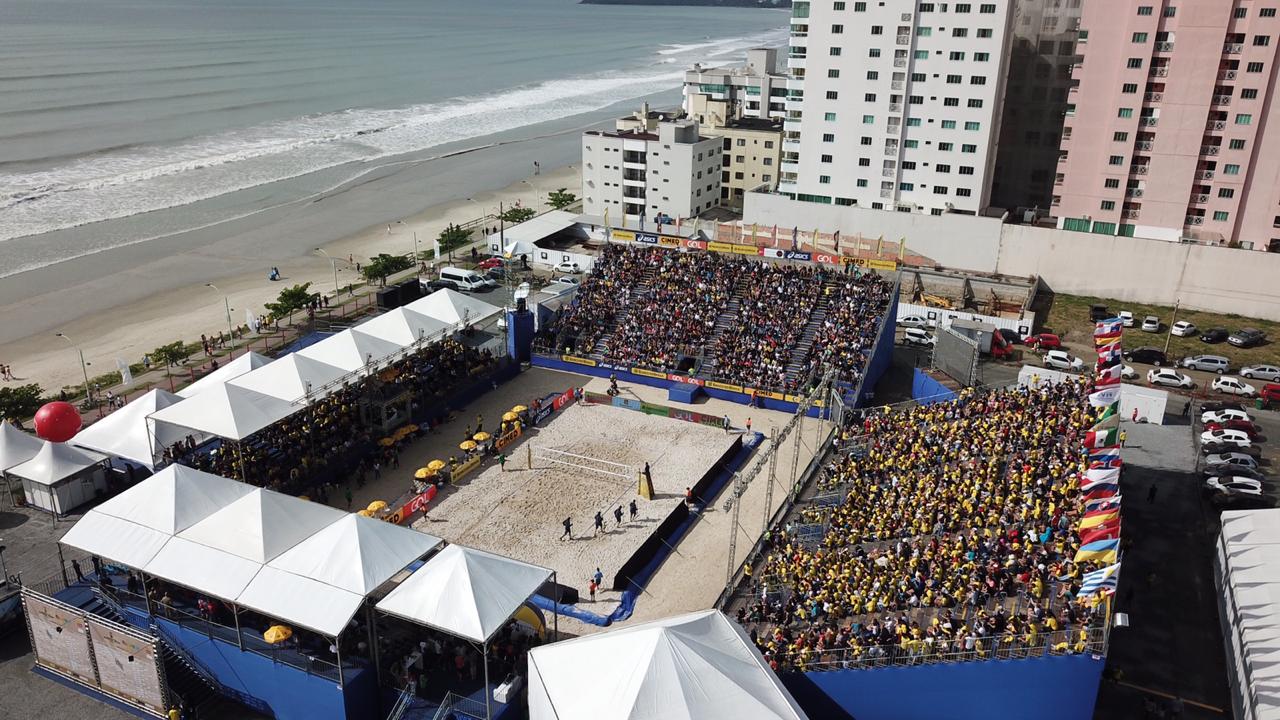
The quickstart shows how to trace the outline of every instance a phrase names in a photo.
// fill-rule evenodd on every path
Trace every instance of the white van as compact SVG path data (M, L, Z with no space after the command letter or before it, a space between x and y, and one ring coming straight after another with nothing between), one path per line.
M448 266L441 269L439 275L439 279L453 282L462 292L475 292L485 290L492 286L493 282L476 271Z

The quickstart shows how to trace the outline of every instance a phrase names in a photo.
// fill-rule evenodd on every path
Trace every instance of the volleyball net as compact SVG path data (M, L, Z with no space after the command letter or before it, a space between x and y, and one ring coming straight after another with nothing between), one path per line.
M637 468L629 465L556 449L541 447L535 448L530 445L528 458L530 470L540 466L559 465L631 481L636 478Z

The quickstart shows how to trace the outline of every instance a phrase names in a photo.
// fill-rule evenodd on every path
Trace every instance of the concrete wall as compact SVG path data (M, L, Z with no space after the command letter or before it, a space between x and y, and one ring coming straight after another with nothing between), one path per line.
M777 195L748 193L744 214L745 222L768 226L812 228L895 240L905 236L908 248L948 268L1025 277L1037 274L1055 292L1095 296L1127 301L1171 305L1179 301L1183 307L1280 321L1280 254L1221 247L1102 235L1022 225L1003 225L998 219L956 215L935 216L801 202Z

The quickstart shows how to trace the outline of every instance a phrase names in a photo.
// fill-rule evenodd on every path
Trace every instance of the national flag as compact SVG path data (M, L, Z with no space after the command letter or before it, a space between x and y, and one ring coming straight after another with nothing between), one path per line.
M1079 598L1094 595L1111 595L1117 590L1120 568L1120 564L1116 563L1092 572L1087 573L1083 576L1081 587L1078 593Z
M1089 404L1094 407L1104 407L1119 402L1121 392L1119 386L1108 386L1091 393L1088 397Z
M758 226L756 223L753 223L752 227L751 240L753 245L756 241Z
M1082 530L1079 534L1081 543L1086 544L1095 542L1115 539L1119 539L1121 535L1121 530L1120 521L1117 519L1086 530Z
M1095 365L1095 373L1109 368L1122 365L1122 359L1119 357L1101 357L1101 355Z
M1084 530L1101 525L1111 520L1119 518L1119 511L1115 510L1111 510L1083 518L1080 523L1079 529Z
M1118 331L1101 335L1095 334L1095 347L1102 347L1117 342L1122 334Z
M1087 500L1113 497L1119 495L1119 488L1117 483L1099 483L1086 491L1082 491L1082 496Z
M1111 508L1119 508L1121 503L1121 496L1117 495L1109 497L1092 499L1084 502L1084 509L1088 511Z
M1086 481L1107 481L1114 482L1118 481L1120 473L1120 469L1102 468L1097 469L1090 469L1085 471L1081 484L1084 485Z
M816 227L813 232L811 242L812 249L815 253L819 251L819 238L820 232Z
M1103 407L1096 417L1096 421L1100 421L1108 419L1109 417L1118 416L1119 412L1118 403L1117 403Z
M1105 520L1113 517L1117 517L1119 512L1119 507L1110 507L1101 509L1087 510L1083 516L1086 519L1094 519L1100 516L1106 516ZM1099 524L1096 521L1093 525Z
M899 254L898 258L899 262L903 262L905 257L905 237L901 237L899 243Z
M122 378L122 384L126 386L132 385L133 381L133 377L129 365L124 359L117 357L115 361Z
M798 246L798 226L794 226L792 236L792 249L793 251L797 250Z
M773 243L774 248L778 248L779 244L779 239L778 228L777 224L775 224L772 231Z
M606 229L606 231L610 231L609 214L609 208L606 207L604 212L603 219L603 224Z
M833 235L834 247L834 254L841 254L840 247L840 232L837 228Z
M1100 359L1109 358L1122 359L1122 345L1118 340L1101 346L1097 346L1097 353Z
M1091 431L1098 432L1113 429L1118 429L1120 420L1118 415L1113 415L1105 419L1097 421L1090 429Z
M1078 563L1088 561L1114 563L1117 558L1119 539L1098 541L1082 545L1072 561Z
M1123 330L1123 323L1118 317L1104 320L1095 323L1095 329L1094 333L1095 337L1099 337L1118 336Z
M1107 447L1116 445L1118 441L1118 428L1107 428L1109 429L1094 432L1094 431L1087 432L1085 436L1085 446L1091 448Z
M878 259L881 254L883 242L883 234L878 239L876 249L876 256Z
M1116 457L1105 460L1093 460L1089 462L1089 469L1101 469L1122 468L1122 461L1117 457Z
M1116 364L1098 371L1095 378L1095 387L1101 387L1117 385L1121 382L1121 378L1123 370L1123 365Z

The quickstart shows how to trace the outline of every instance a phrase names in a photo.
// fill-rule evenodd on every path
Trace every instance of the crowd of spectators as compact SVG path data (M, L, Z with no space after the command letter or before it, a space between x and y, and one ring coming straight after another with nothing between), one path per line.
M716 253L688 252L610 243L601 251L591 274L585 278L572 304L564 311L557 327L556 351L589 355L608 334L602 353L607 359L667 372L682 370L681 357L715 359L709 376L748 387L787 391L797 390L826 357L833 364L839 381L857 383L894 286L874 273L804 265L775 263ZM826 307L810 344L801 342L818 306ZM716 323L737 295L736 316L717 334ZM794 363L797 372L787 374Z
M1084 383L1066 382L1037 389L965 390L953 401L892 412L877 410L854 420L843 430L841 450L824 471L819 490L838 499L832 505L811 507L793 524L773 536L764 563L753 572L752 595L737 613L775 668L802 668L818 663L858 664L882 658L906 661L941 653L969 653L979 658L1004 648L1048 647L1063 652L1081 652L1095 610L1091 600L1076 599L1082 575L1094 566L1071 562L1080 544L1076 529L1080 515L1078 476L1084 465L1083 435L1091 424Z

